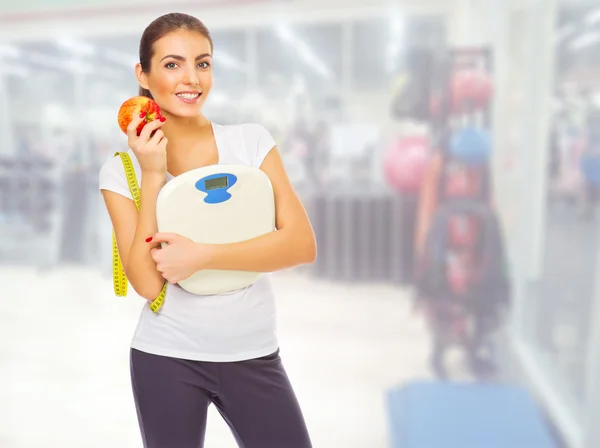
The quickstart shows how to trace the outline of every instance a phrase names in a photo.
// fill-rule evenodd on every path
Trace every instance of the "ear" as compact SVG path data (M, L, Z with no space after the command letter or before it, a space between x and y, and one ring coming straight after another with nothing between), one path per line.
M140 63L137 63L135 67L135 72L139 85L143 88L147 90L149 90L146 74L143 71Z

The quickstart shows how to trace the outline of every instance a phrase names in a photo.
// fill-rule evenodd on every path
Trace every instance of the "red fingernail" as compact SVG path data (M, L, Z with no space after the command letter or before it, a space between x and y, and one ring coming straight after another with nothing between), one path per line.
M165 117L161 117L160 120L161 122L165 122L166 120L166 118Z
M140 118L144 118L146 114L147 113L143 112L140 114Z
M147 242L151 242L153 238L154 237L150 237L145 240Z

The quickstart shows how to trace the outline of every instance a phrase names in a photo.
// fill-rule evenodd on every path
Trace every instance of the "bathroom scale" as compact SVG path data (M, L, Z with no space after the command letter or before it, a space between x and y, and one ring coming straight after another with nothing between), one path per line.
M178 176L167 182L158 194L156 207L158 231L179 234L197 243L222 244L241 242L275 231L275 211L274 194L270 180L264 172L255 167L231 164L232 165L211 165L189 171ZM229 292L247 287L259 279L264 274L260 272L225 270L201 270L177 284L190 293L201 295L209 295ZM167 243L161 243L163 248Z

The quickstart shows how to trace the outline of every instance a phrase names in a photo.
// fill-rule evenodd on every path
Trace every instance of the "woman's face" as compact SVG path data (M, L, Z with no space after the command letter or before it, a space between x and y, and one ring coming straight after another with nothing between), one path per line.
M162 37L154 43L154 54L151 60L151 67L149 73L143 73L138 63L136 71L140 85L150 91L155 100L162 109L171 115L188 118L198 116L212 86L212 53L209 40L198 32L182 30L178 30Z

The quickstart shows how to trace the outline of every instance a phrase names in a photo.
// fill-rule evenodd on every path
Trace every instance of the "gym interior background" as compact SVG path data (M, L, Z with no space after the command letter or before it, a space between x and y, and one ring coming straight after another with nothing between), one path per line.
M595 110L600 106L600 0L438 0L389 2L384 0L180 1L172 5L156 0L75 0L4 2L0 7L0 277L3 287L0 317L0 447L141 447L129 383L128 347L143 301L131 292L129 298L114 298L111 281L111 227L96 185L100 164L127 145L115 119L120 103L138 92L133 70L141 30L158 15L176 10L196 15L208 25L215 42L215 85L205 113L216 123L260 122L275 136L291 178L311 216L319 244L319 259L315 264L275 274L282 354L301 401L316 447L417 447L418 437L401 439L398 433L412 434L409 419L396 418L390 396L412 384L437 382L429 363L431 334L422 313L415 309L411 277L415 194L398 191L385 170L391 148L404 138L430 135L428 120L396 114L398 77L412 69L406 56L416 48L447 54L474 49L486 54L493 91L487 114L494 202L502 223L512 287L511 307L494 343L500 383L523 388L537 408L554 447L593 448L600 446L600 384L600 317L598 280L598 215L580 163L582 153L597 150ZM211 412L206 446L228 448L236 445L217 412ZM448 359L456 384L472 384L472 376L457 352ZM428 413L427 432L444 434L449 422ZM486 426L490 439L501 426L499 418ZM467 435L479 424L473 419L461 429ZM484 399L477 413L486 415Z

